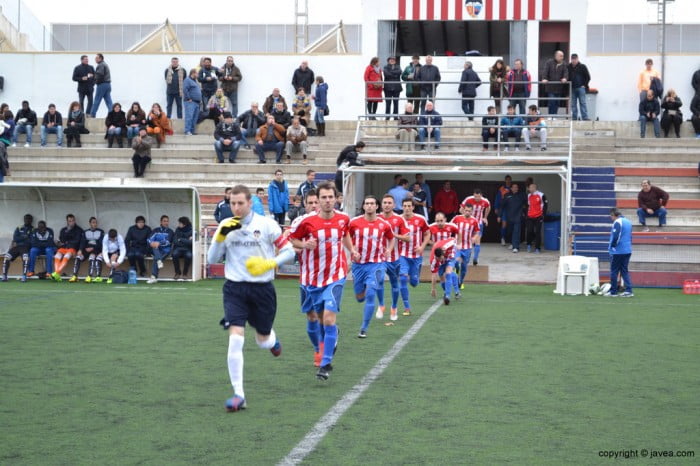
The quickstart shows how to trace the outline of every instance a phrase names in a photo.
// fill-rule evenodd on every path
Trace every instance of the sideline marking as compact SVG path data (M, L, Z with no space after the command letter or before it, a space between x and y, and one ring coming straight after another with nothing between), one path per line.
M333 426L337 423L340 418L360 397L369 387L384 371L393 360L416 334L441 305L443 301L440 299L429 308L408 330L362 379L359 383L352 387L314 426L296 446L291 450L289 454L280 461L277 465L295 465L300 463L312 452Z

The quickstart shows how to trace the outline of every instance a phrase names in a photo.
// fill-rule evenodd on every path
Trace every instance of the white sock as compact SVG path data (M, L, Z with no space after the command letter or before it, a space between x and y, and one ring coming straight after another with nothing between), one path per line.
M227 356L228 367L231 383L235 394L241 397L245 398L243 387L243 367L244 363L242 350L244 342L244 337L236 334L231 334L229 337L228 358Z
M262 341L258 339L257 334L256 337L256 342L260 348L265 349L269 349L273 348L277 341L276 335L274 329L272 329L269 336L267 340Z

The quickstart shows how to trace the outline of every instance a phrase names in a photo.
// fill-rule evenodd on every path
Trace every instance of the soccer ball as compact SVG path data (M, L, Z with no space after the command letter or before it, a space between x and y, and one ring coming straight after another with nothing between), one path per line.
M606 283L601 286L599 292L598 290L598 295L603 295L610 291L611 286L610 283Z
M594 283L593 285L592 283L589 289L589 294L592 295L596 295L598 294L600 290L600 286L598 283Z

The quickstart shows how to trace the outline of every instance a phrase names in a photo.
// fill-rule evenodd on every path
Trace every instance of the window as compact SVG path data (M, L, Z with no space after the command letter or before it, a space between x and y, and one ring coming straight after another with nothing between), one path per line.
M655 24L627 24L623 25L608 24L604 25L588 25L587 30L588 54L615 54L619 53L638 54L654 54L658 53L657 47L659 26ZM667 24L665 48L667 53L695 53L700 52L700 24Z

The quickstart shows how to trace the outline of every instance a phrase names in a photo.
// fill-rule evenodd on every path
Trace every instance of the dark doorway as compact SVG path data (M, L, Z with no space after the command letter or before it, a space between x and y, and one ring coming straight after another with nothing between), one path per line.
M510 46L510 22L506 21L397 21L396 34L396 55L446 55L450 53L463 57L466 51L478 50L483 56L499 56L508 57Z

